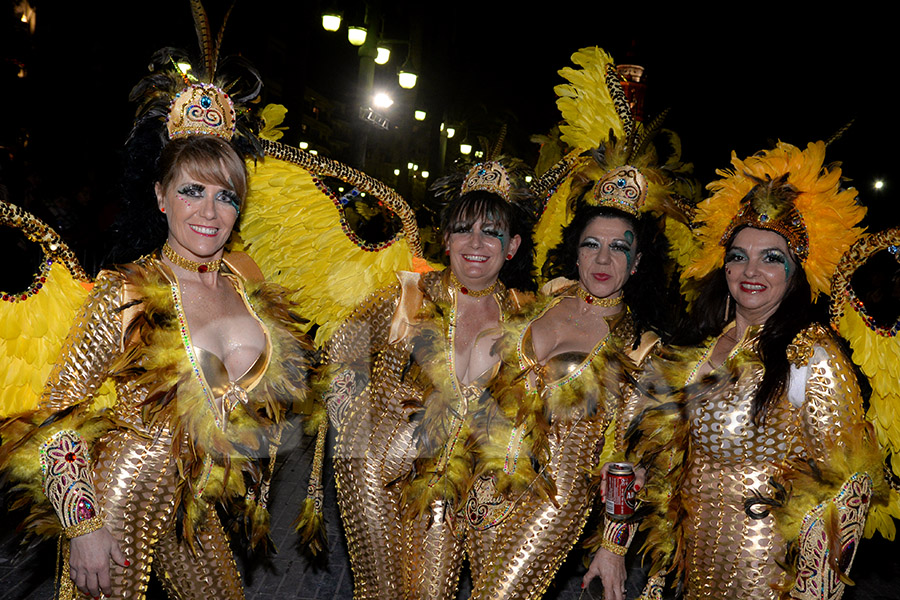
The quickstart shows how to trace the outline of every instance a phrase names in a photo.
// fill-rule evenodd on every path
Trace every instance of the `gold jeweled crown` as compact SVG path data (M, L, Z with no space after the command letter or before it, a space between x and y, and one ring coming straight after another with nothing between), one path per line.
M802 215L793 204L798 192L791 185L786 183L787 174L775 181L760 182L743 198L741 207L718 242L725 247L736 230L744 226L773 231L784 237L791 249L801 262L805 262L809 253L809 236Z
M225 91L210 83L195 83L185 88L176 94L170 105L166 125L170 139L190 135L214 135L230 141L235 132L235 111L233 102Z
M461 188L461 194L465 194L472 191L481 190L496 194L508 202L510 199L510 180L509 175L505 168L497 161L488 161L490 162L479 163L473 166L467 174Z
M615 208L636 216L643 205L647 194L647 180L638 169L630 165L624 165L610 170L599 180L594 184L591 196L588 202L593 205Z

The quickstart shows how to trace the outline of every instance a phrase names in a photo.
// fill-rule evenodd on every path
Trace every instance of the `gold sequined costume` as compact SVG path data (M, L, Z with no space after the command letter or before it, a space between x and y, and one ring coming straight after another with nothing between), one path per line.
M449 271L425 274L398 272L399 284L381 291L357 308L327 344L331 388L327 398L328 414L337 431L334 462L339 502L354 575L355 599L442 598L455 593L462 557L462 543L453 532L455 511L465 495L472 472L472 458L467 441L471 415L484 390L482 385L460 386L453 369L456 290L449 285ZM523 297L497 283L494 294L503 319L519 307Z
M675 568L685 573L686 599L722 598L771 600L781 597L839 599L845 585L834 569L835 565L848 574L871 502L882 502L888 493L880 469L880 454L870 427L864 421L863 401L852 365L827 329L814 325L800 333L787 352L792 365L789 386L761 424L754 424L751 415L753 393L764 372L753 346L761 328L751 327L723 365L701 380L696 376L718 339L711 339L702 348L669 351L645 370L645 385L658 391L686 386L681 394L683 412L664 438L675 432L676 447L685 449L683 465L663 465L651 475L645 493L676 490L657 515L647 520L652 540L675 554ZM641 430L661 432L659 419L648 417ZM664 454L666 462L671 462L673 454Z
M48 381L38 411L4 423L0 463L29 495L18 503L32 505L26 524L36 533L57 534L65 526L67 535L83 533L85 517L97 519L110 530L130 565L123 568L111 562L112 598L143 598L152 566L167 591L175 598L244 598L241 580L214 506L220 503L233 513L243 513L244 524L253 544L263 539L269 526L266 505L272 462L286 406L304 394L308 344L298 332L283 288L261 283L258 269L245 254L226 254L221 276L231 282L266 335L266 348L248 372L233 381L218 358L192 345L175 276L156 256L101 274L75 322ZM98 406L93 397L108 377L115 384L116 400L111 407ZM69 579L66 564L61 577L60 598L81 597Z
M531 324L565 297L575 297L573 285L562 290L526 325L513 333L514 348L507 347L504 355L516 357L505 363L491 391L497 400L497 414L485 414L480 422L482 442L478 478L466 506L467 533L466 546L473 573L473 599L521 599L542 597L564 559L579 539L595 500L599 466L621 457L624 415L626 409L621 391L623 369L634 363L622 352L636 341L633 324L629 311L608 318L609 334L589 353L565 353L551 358L545 366L536 360L531 340ZM639 351L642 356L655 344L656 336L648 333ZM532 469L532 457L540 465L537 472ZM535 375L531 384L522 373Z

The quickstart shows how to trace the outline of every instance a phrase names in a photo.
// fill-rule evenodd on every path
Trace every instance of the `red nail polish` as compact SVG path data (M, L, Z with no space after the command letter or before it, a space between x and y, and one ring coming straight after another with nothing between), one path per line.
M581 588L584 589L585 585L583 581L581 584Z
M124 562L124 567L125 565L127 567L131 565L130 561L126 559Z

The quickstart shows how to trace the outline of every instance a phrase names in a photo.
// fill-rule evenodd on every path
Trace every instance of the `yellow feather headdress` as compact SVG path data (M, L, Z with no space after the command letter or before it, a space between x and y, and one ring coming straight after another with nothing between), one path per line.
M814 299L820 293L830 294L832 276L840 258L864 231L857 226L867 210L856 202L856 189L841 189L841 171L838 165L824 165L826 143L820 142L810 143L804 150L780 141L775 149L762 152L742 160L732 153L732 169L716 171L722 177L706 186L712 195L698 205L695 220L699 225L696 231L700 243L683 275L683 281L702 278L724 264L725 246L732 232L742 225L775 231L784 237L803 265ZM793 188L790 194L759 194L760 186L774 188L780 186Z
M677 200L672 173L689 171L691 166L682 164L679 157L662 164L651 141L655 134L661 131L662 115L651 123L643 124L635 119L623 86L623 78L609 54L599 47L582 48L571 56L572 62L580 68L566 67L558 72L568 83L556 86L557 105L565 122L559 128L561 141L572 149L565 157L541 176L531 187L545 200L543 215L535 231L536 266L544 265L549 249L560 243L563 227L569 223L574 213L573 203L583 197L586 203L617 208L633 215L649 211L674 217L676 221L687 222L684 209ZM677 138L671 133L673 150L679 146ZM590 185L594 187L588 194L584 193Z

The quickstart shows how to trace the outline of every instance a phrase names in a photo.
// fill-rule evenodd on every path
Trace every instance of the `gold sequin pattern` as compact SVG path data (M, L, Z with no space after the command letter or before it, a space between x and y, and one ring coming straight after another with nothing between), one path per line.
M53 410L59 410L72 406L92 397L107 377L106 368L120 351L122 325L120 313L116 310L121 304L122 280L100 277L76 318L60 353L69 359L55 364L48 379L41 401L41 407Z
M333 337L328 349L329 359L355 364L369 358L371 352L378 352L370 371L364 374L369 382L361 394L347 399L335 444L334 464L338 501L348 545L354 580L354 596L355 600L399 598L403 571L398 559L403 549L399 486L389 484L411 470L415 456L413 437L414 425L409 422L409 410L403 407L405 401L421 398L422 390L400 379L410 355L404 343L388 348L385 343L399 289L395 287L380 292L355 311ZM359 365L363 370L370 365Z
M603 418L580 418L573 422L553 424L550 440L551 461L548 468L557 485L556 504L530 495L517 500L514 510L498 526L484 530L467 530L466 549L472 566L473 580L472 600L507 599L523 600L541 598L563 560L578 540L590 510L593 498L588 470L597 459L597 440L601 439L608 420Z
M686 598L690 600L703 598L774 599L779 596L771 586L785 584L786 578L783 568L785 545L772 515L752 519L744 510L744 500L756 496L772 498L778 495L770 484L771 477L777 480L789 461L800 459L820 462L826 458L826 448L840 448L840 436L850 423L861 423L863 419L861 396L850 363L824 329L814 327L812 343L801 340L811 358L808 368L803 404L798 408L791 405L786 393L770 407L764 425L754 424L751 419L752 399L763 373L761 363L748 362L741 366L737 380L716 393L703 393L690 397L692 387L687 388L691 440L687 475L681 492L686 514L687 571L688 577Z

